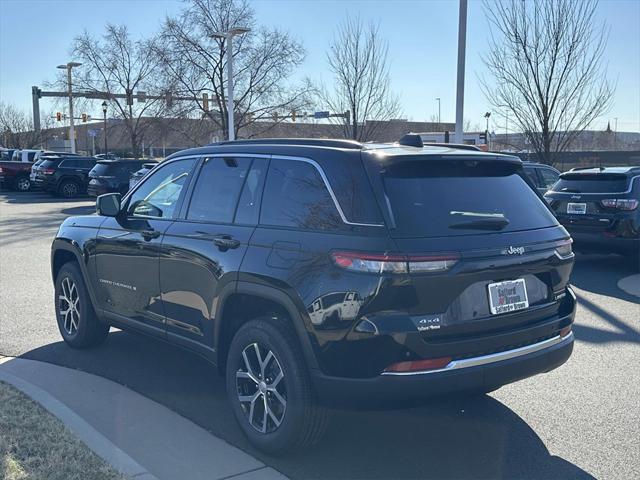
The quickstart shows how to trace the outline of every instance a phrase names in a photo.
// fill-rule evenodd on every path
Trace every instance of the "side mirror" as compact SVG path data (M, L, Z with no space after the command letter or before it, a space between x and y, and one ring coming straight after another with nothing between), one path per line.
M118 193L109 193L98 196L96 202L96 211L98 215L104 216L113 217L117 216L120 212L121 206L121 195Z

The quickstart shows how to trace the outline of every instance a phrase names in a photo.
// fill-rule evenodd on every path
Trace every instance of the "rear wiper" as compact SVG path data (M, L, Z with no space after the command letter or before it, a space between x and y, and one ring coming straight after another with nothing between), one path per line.
M451 211L451 215L461 216L465 220L458 223L449 224L449 228L454 229L469 229L492 230L501 230L507 226L510 223L508 219L501 214Z
M580 190L567 188L565 188L567 187L563 188L559 191L566 193L582 193Z

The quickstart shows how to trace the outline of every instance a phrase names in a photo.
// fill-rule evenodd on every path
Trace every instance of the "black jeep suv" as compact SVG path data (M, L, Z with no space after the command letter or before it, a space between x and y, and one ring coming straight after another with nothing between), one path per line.
M114 192L124 194L129 190L130 178L132 174L136 172L150 162L146 160L113 159L107 160L99 160L89 173L89 181L87 189L87 193L91 196L98 196L105 193L110 193Z
M60 195L66 198L73 198L79 195L86 193L88 182L88 174L95 165L97 161L95 157L68 156L63 154L59 156L54 155L46 157L42 163L41 162L35 171L34 185L54 195Z
M415 147L398 144L363 144L338 140L259 140L227 142L176 153L155 168L125 196L106 194L97 198L97 215L66 218L53 241L51 258L57 321L64 340L73 347L86 347L103 342L111 325L157 336L207 357L225 374L229 400L241 429L258 448L274 453L316 442L324 430L327 406L402 405L453 392L488 392L510 382L551 370L567 361L573 348L572 326L576 301L568 283L574 260L570 238L523 172L521 161L515 157L441 147Z
M575 248L581 250L623 254L638 257L640 253L640 166L633 167L614 167L580 168L561 174L559 180L545 196L561 224L565 226L575 241Z

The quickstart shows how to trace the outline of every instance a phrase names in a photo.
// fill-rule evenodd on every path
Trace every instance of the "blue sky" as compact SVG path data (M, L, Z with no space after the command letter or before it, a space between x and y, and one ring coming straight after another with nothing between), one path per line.
M307 50L307 58L295 76L330 81L326 68L325 54L335 26L346 14L359 15L363 20L379 22L382 34L388 40L393 89L400 95L405 117L414 120L427 120L437 112L436 96L442 98L442 121L454 121L458 2L454 0L382 0L376 1L340 0L254 0L253 4L259 23L285 29L302 41ZM155 33L165 15L176 13L182 8L182 1L169 0L0 0L0 99L30 110L30 87L54 78L56 65L69 60L69 49L72 39L85 28L91 32L100 33L107 22L127 24L133 34L142 37ZM604 129L609 120L613 128L617 116L619 131L640 131L640 0L601 0L597 13L611 28L606 56L609 77L618 83L612 110L593 125L593 129ZM488 108L476 78L485 72L480 56L487 46L488 26L479 0L469 0L465 100L465 117L474 125L484 125L483 114ZM46 111L53 107L47 100L42 100L42 109ZM504 130L504 125L492 125L491 129L499 133Z

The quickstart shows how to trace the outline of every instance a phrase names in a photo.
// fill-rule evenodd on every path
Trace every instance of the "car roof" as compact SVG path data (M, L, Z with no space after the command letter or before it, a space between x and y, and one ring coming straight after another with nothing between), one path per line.
M207 146L180 151L171 155L168 159L185 156L214 154L237 153L295 156L309 156L315 152L321 151L337 153L341 152L348 156L360 158L360 152L379 159L392 159L396 157L425 159L431 156L439 158L457 159L458 158L484 160L503 160L510 163L522 163L518 156L455 148L455 146L432 145L426 144L421 147L408 146L397 143L361 143L350 140L336 139L253 139L214 143Z
M568 174L575 175L586 174L584 175L605 174L615 174L632 175L636 175L640 174L640 166L622 166L618 167L584 167L574 168L569 171L564 173L563 175Z

